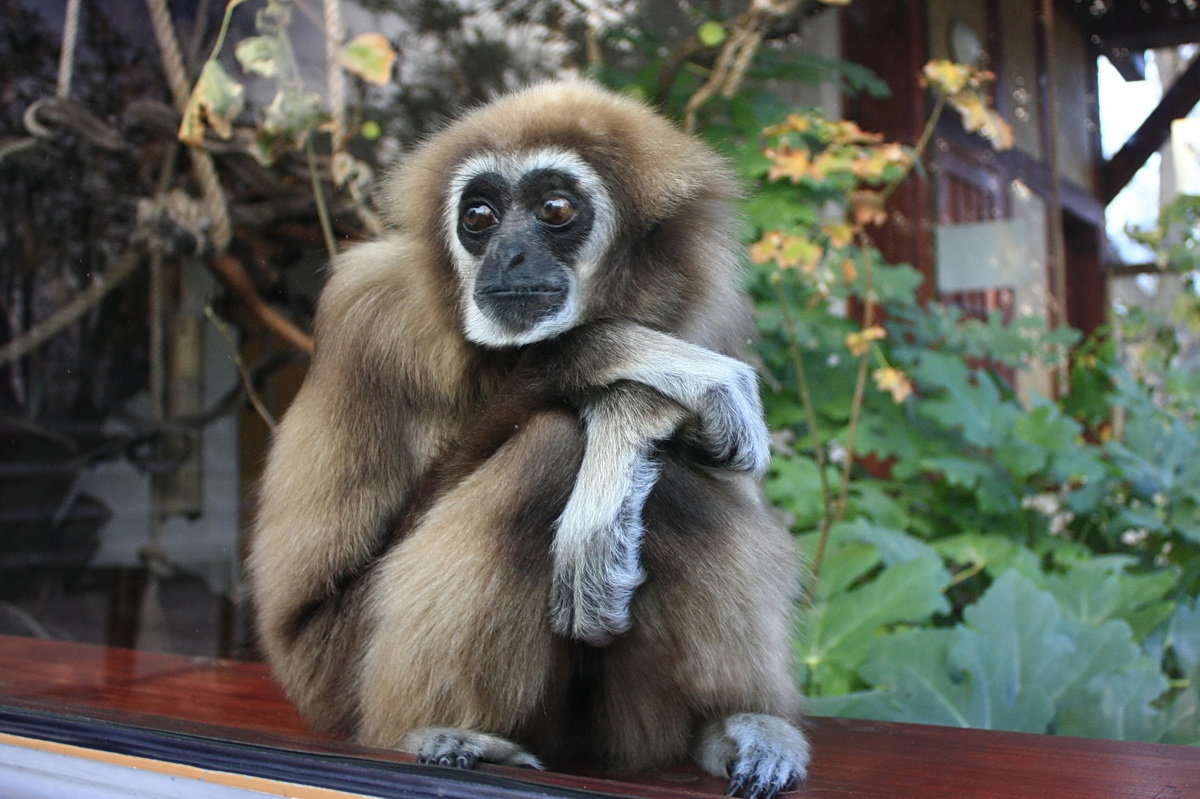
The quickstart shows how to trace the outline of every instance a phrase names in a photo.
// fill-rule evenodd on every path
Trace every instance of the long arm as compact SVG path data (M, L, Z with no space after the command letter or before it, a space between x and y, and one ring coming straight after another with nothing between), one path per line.
M582 417L586 430L586 451L571 495L557 523L553 546L552 627L559 634L600 646L631 627L630 602L644 575L639 558L643 533L642 510L659 474L653 454L657 443L672 436L690 421L689 432L710 462L737 471L761 473L769 458L769 439L763 420L755 373L747 364L649 328L626 322L608 322L576 330L543 370L561 389L582 394Z
M766 469L770 455L770 439L764 420L756 373L750 364L634 322L615 320L584 325L529 353L538 365L543 380L554 385L554 391L585 397L622 382L636 383L654 390L692 415L697 425L691 434L716 466L758 474Z

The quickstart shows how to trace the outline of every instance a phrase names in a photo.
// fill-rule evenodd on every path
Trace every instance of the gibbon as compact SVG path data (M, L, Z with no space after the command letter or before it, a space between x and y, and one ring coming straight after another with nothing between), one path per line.
M790 535L772 515L756 482L770 455L754 371L741 357L752 327L740 280L736 182L724 160L639 102L582 82L556 82L513 93L464 115L416 149L384 185L389 233L338 256L318 305L312 368L270 447L249 563L261 646L288 695L315 726L363 743L413 752L423 762L468 768L481 761L530 766L584 761L635 770L694 756L705 770L729 778L731 794L769 797L804 778L809 755L789 653L799 568Z

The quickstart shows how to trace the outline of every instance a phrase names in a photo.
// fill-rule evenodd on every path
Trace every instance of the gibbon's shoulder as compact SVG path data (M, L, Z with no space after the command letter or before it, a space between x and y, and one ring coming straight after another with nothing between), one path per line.
M334 350L387 350L395 358L413 357L422 350L451 354L446 348L457 349L465 346L457 320L459 300L449 289L453 282L437 272L451 268L437 248L401 233L389 232L378 240L356 244L334 259L319 301L315 327L315 339L318 352Z

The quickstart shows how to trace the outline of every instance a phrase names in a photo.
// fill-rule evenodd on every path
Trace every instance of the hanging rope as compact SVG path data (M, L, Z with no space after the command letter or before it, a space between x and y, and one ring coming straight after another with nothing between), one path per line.
M74 323L89 309L132 276L141 262L141 247L131 245L104 274L102 282L97 282L80 292L51 316L23 335L12 340L0 347L0 366L14 361L34 351Z
M56 99L66 100L70 93L74 64L81 0L68 0L60 53L56 92ZM49 138L54 132L42 124L37 118L38 111L52 102L49 98L42 98L29 105L23 116L23 121L29 136L4 144L0 149L0 161L36 145L39 138Z
M341 48L346 36L345 26L342 18L340 0L323 0L324 25L325 29L327 85L331 115L331 130L332 152L336 154L342 150L345 136L345 76L340 60ZM342 184L341 176L335 175L335 183Z
M177 109L181 114L186 108L190 93L190 84L167 5L166 0L146 0L168 83ZM199 147L189 147L194 175L200 187L211 222L210 235L216 251L225 251L232 237L232 228L225 196L211 154Z
M23 334L0 346L0 366L28 355L75 323L107 295L134 275L149 251L161 248L167 227L190 241L186 246L200 247L203 240L203 217L206 213L196 201L181 190L173 190L154 199L139 199L135 227L126 248L104 272L98 280L79 292L56 311ZM159 292L151 290L152 303ZM312 352L310 339L308 351Z
M81 0L68 0L58 71L56 97L61 98L67 98L70 94L78 32Z

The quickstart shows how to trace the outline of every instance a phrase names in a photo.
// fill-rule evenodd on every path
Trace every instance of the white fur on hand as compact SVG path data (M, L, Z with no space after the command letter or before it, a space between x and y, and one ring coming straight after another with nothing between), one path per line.
M587 433L584 456L571 494L557 523L552 550L551 625L555 633L600 647L631 628L631 604L635 591L645 578L641 563L644 505L658 478L660 469L652 454L655 443L671 435L685 417L684 411L666 398L629 384L612 388L590 401L582 411Z

